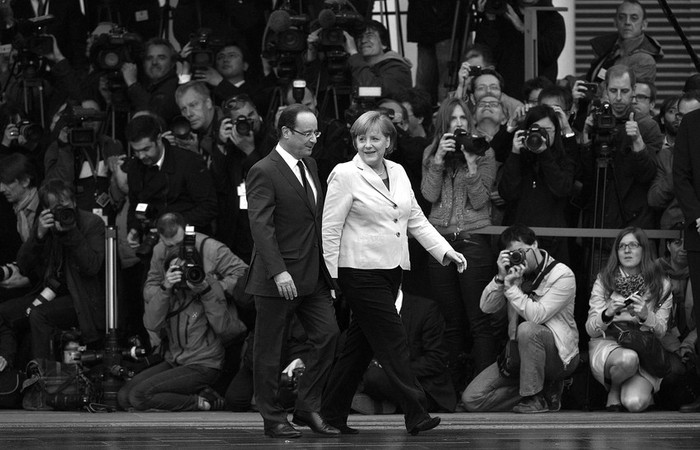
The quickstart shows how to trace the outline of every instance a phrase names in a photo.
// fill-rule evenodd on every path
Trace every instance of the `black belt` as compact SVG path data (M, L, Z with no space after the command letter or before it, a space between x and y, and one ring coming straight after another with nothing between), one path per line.
M447 233L441 235L449 242L454 242L460 240L466 240L471 238L472 234L466 231L458 231L460 232Z

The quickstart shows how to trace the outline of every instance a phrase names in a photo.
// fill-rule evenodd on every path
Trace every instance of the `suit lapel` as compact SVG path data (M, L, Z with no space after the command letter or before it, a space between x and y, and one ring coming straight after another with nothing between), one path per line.
M275 164L280 173L290 185L311 211L315 214L317 208L313 208L308 199L304 188L292 170L287 164L285 160L279 155L275 149L270 154L270 158ZM315 182L317 177L316 178L312 173ZM317 183L317 190L319 185Z
M358 168L363 179L383 196L393 203L394 203L393 197L380 177L365 163L361 159L357 154L354 159L355 163ZM388 162L386 165L390 183L390 186L394 185L395 181L392 175L392 171Z

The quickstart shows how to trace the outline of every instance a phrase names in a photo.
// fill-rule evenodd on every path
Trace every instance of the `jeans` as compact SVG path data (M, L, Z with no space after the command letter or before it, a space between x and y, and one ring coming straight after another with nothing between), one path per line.
M467 257L468 262L466 270L460 274L454 265L443 266L432 258L428 264L431 285L433 289L431 297L437 302L445 320L444 342L449 353L448 362L455 387L464 387L466 375L458 366L459 355L465 351L468 332L472 339L472 354L475 366L475 373L479 373L496 360L499 332L494 315L484 313L480 308L480 300L482 291L494 276L494 271L491 265L471 266L472 260L469 254L484 253L486 260L491 260L490 248L485 244L477 246L462 240L451 243L453 248Z
M149 368L138 374L118 391L118 400L121 407L126 410L133 408L137 410L143 410L154 409L170 411L198 411L198 393L216 382L221 370L197 365L190 365L180 366L164 361L154 366Z
M467 387L463 394L462 399L466 409L472 412L497 412L510 411L520 402L522 398L540 393L543 389L546 381L558 381L566 378L572 374L577 367L579 359L578 355L565 367L558 353L552 332L546 326L537 324L533 322L524 322L519 325L517 333L518 346L521 364L519 377L506 378L500 375L497 363L494 363L479 374Z
M445 85L449 80L448 64L450 59L450 45L451 41L448 39L432 44L418 44L416 79L415 85L429 93L433 104L441 102L447 95L447 89Z

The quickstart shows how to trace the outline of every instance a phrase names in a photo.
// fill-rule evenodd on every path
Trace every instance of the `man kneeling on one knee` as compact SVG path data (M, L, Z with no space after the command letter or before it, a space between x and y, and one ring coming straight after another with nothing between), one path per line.
M486 313L496 313L507 307L510 356L505 359L505 353L493 364L482 371L467 387L461 398L467 410L475 412L500 411L512 411L520 413L535 413L560 410L564 379L572 374L579 362L578 333L574 319L574 305L576 285L573 272L565 265L554 260L546 251L539 248L534 232L526 226L514 225L505 230L500 237L501 250L497 258L498 273L483 291L480 302L481 309Z

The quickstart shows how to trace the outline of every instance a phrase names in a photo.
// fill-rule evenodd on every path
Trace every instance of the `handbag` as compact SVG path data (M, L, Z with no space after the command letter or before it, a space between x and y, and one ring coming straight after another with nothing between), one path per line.
M648 373L655 377L662 378L669 374L671 367L670 360L660 341L652 331L641 330L639 324L632 322L614 322L613 326L617 331L613 331L611 335L616 336L616 340L622 347L633 350L637 353L640 365Z
M506 378L516 377L519 376L520 358L517 340L513 339L510 339L501 353L497 356L497 363L500 374Z
M22 396L21 391L22 385L26 377L24 372L7 368L4 371L0 372L0 408L13 409L21 408L22 404Z

